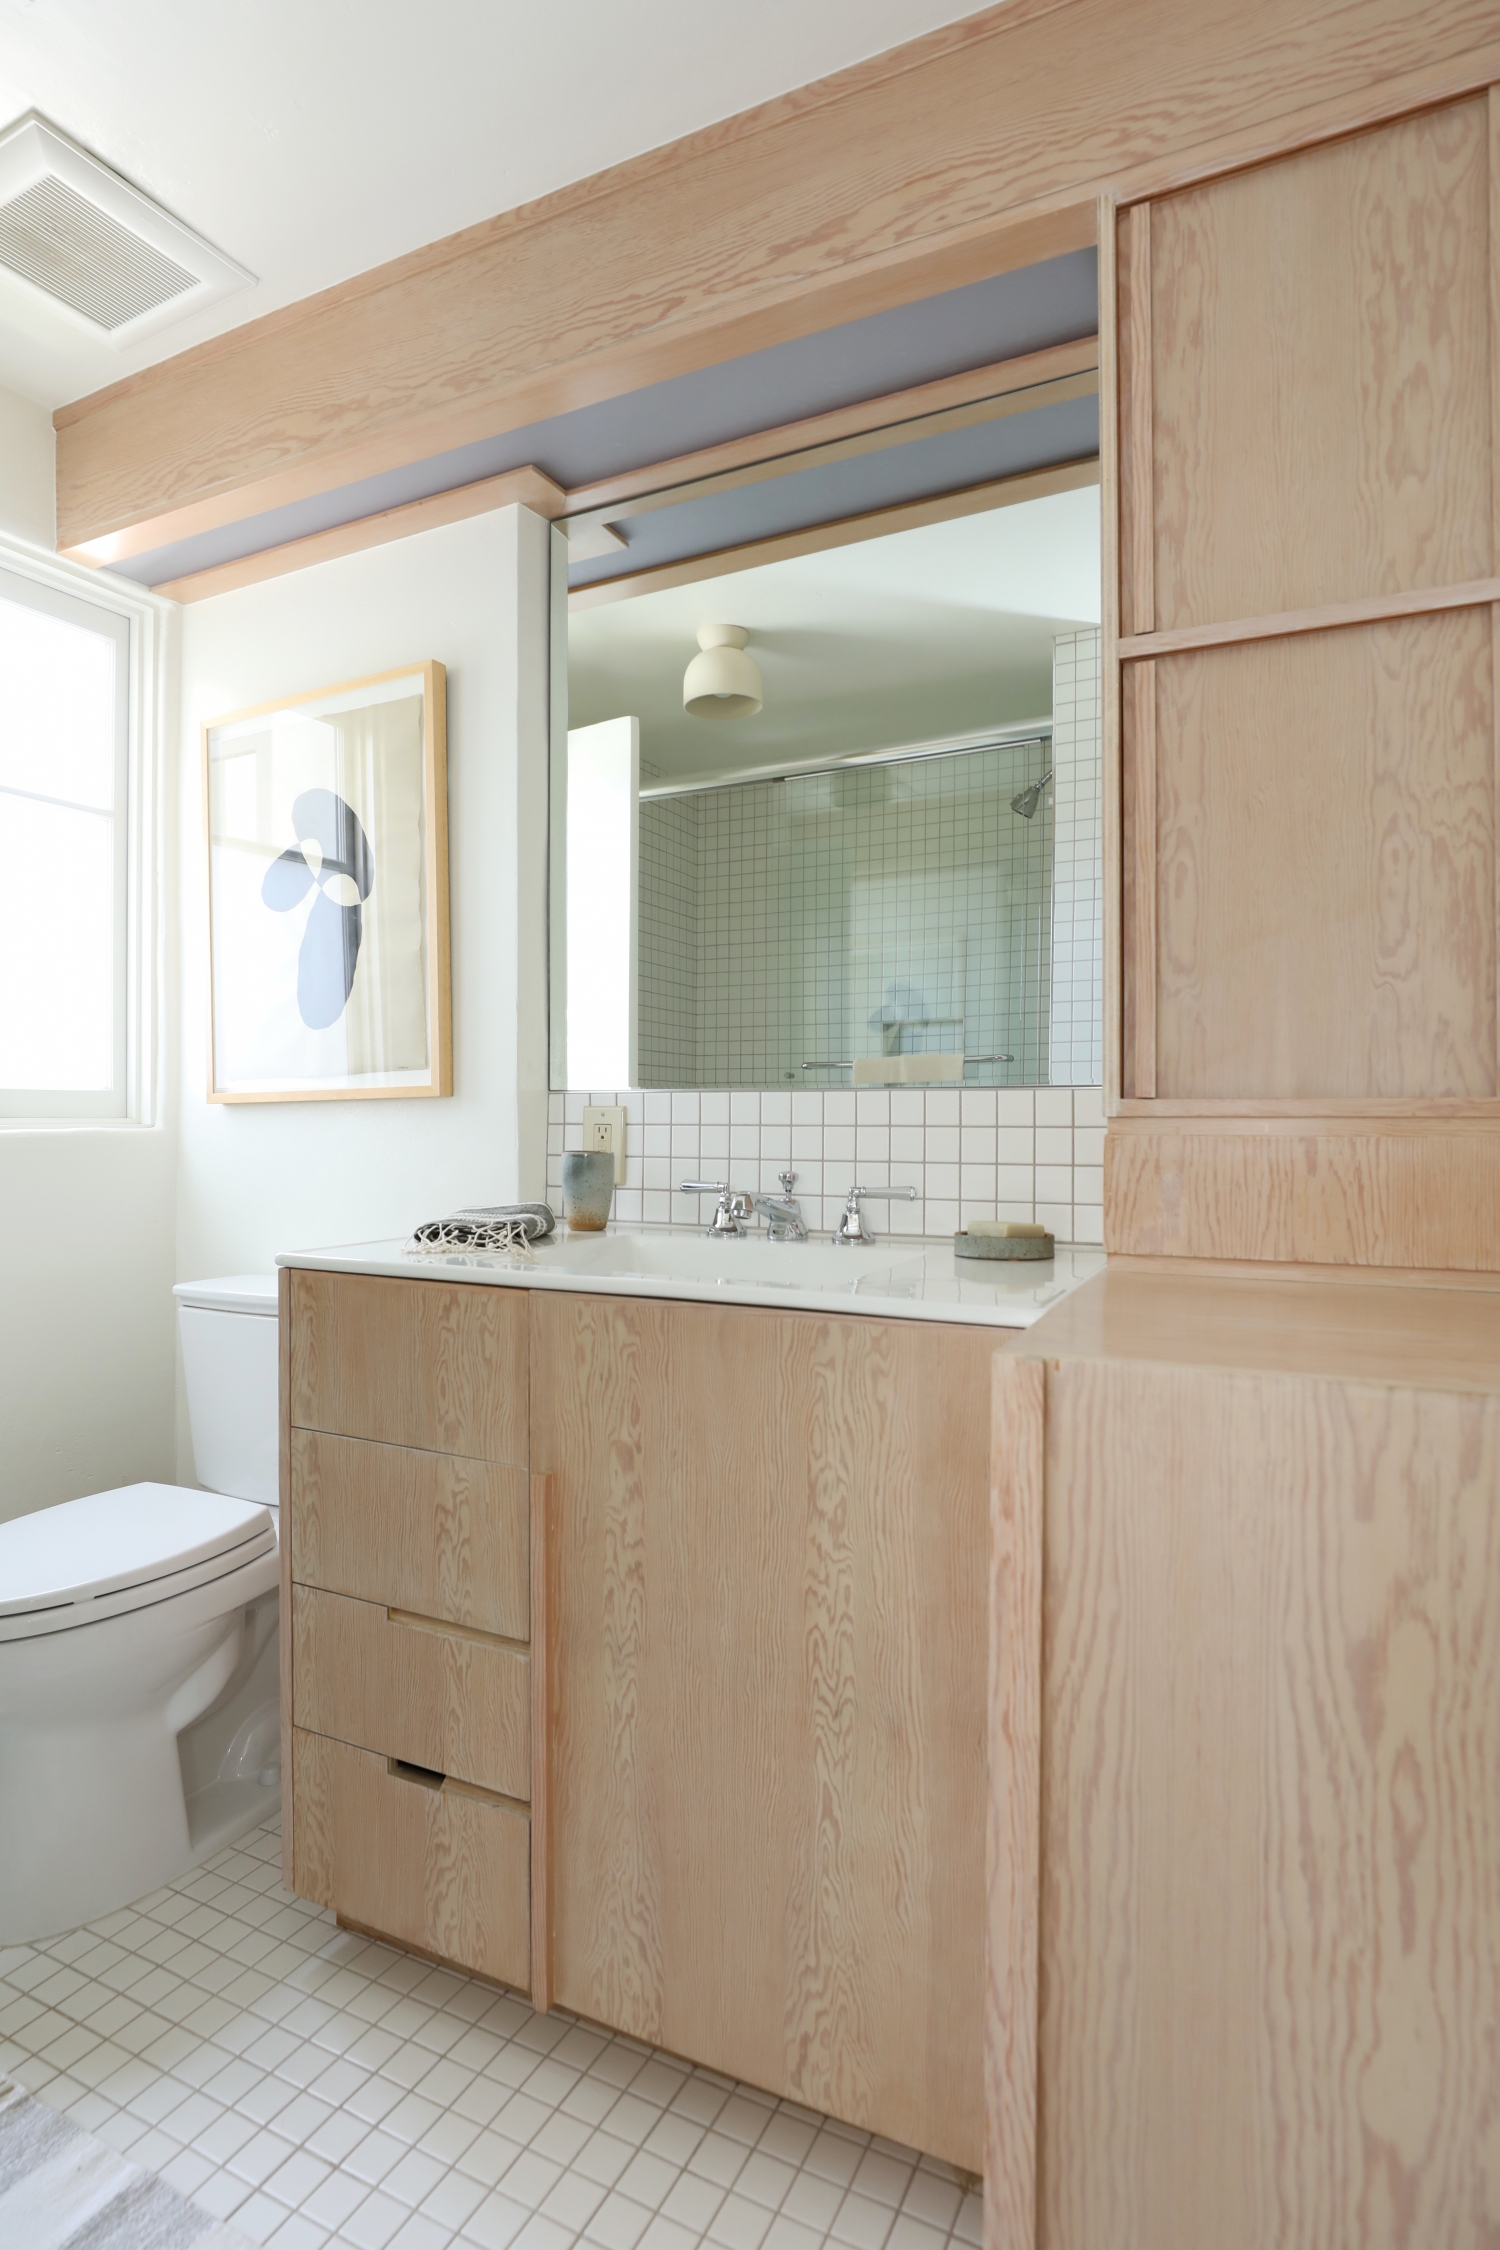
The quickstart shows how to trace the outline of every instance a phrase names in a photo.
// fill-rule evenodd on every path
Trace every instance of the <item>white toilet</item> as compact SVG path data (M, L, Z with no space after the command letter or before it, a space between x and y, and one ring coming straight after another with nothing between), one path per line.
M277 1304L275 1275L250 1275L176 1287L196 1474L207 1491L147 1482L74 1500L0 1523L0 1945L41 1937L91 1921L177 1876L263 1818L279 1803L277 1473Z

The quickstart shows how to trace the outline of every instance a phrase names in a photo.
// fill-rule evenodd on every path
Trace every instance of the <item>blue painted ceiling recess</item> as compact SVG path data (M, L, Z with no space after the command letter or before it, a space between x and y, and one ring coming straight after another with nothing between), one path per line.
M1097 256L1089 248L785 343L439 455L131 558L112 567L144 584L157 585L522 466L534 464L566 489L1094 333L1097 327ZM999 443L997 434L1070 409L1052 407L980 429L914 442L902 450L948 470L964 449L936 452L953 436ZM780 490L835 473L831 468L779 479L754 491ZM888 503L863 498L836 511L849 514ZM574 583L613 572L581 564ZM961 483L1009 472L987 466ZM890 458L876 453L846 466L858 468ZM901 498L917 497L903 471ZM953 488L947 481L921 487L924 493ZM712 509L718 496L690 505ZM642 520L641 554L649 539ZM795 527L776 520L771 531ZM1028 457L1016 466L1044 465ZM761 529L736 536L769 536Z
M1098 453L1099 409L1097 393L935 435L693 499L637 517L622 512L609 520L627 541L627 551L570 566L570 587L582 587L647 569L966 488L1027 471L1079 461Z

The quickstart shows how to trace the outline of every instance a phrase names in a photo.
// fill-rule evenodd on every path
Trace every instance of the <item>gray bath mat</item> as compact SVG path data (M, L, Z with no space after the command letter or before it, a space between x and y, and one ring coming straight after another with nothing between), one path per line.
M0 2081L0 2242L8 2250L251 2250L245 2237L204 2213L163 2182L16 2087Z

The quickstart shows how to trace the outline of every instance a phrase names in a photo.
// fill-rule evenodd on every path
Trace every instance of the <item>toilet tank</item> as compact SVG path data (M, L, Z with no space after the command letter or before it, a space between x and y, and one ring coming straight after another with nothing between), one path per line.
M196 1477L201 1485L217 1493L274 1506L278 1500L278 1319L277 1276L273 1273L229 1276L175 1286Z

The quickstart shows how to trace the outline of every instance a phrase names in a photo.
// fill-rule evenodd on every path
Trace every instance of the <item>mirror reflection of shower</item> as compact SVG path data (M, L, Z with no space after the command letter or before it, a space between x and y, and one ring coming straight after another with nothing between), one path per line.
M1053 770L1049 767L1048 771L1034 783L1010 799L1010 810L1029 822L1036 813L1043 789L1053 779Z

